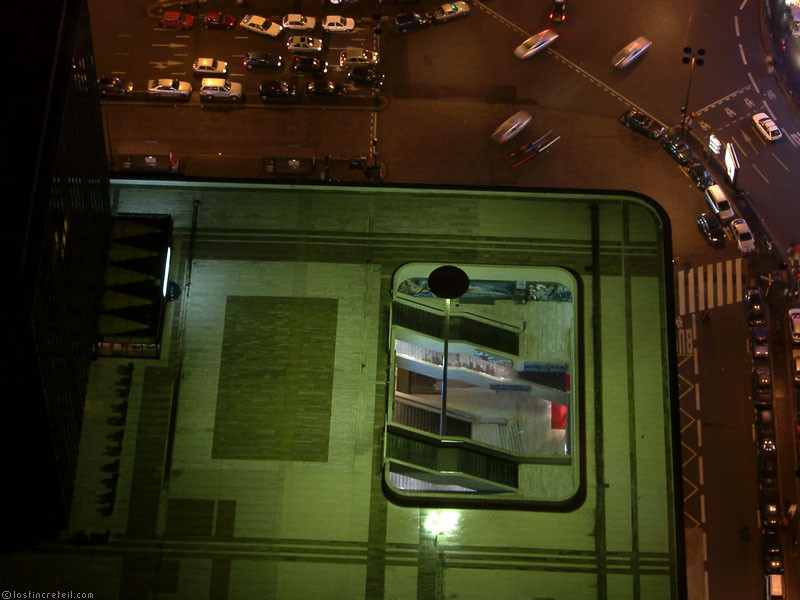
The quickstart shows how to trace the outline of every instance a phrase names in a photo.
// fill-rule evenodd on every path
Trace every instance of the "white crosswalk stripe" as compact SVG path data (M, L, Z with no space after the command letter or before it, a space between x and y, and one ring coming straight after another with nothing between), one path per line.
M744 284L742 268L743 262L741 258L737 258L675 272L678 315L686 315L742 301Z

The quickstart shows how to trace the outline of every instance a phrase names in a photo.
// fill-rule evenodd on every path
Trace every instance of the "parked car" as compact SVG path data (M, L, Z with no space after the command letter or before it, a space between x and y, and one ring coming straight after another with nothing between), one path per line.
M200 88L200 95L202 100L220 100L237 101L243 99L242 83L232 82L222 78L206 78L202 80Z
M758 464L758 472L760 481L764 485L773 485L777 483L777 463L774 457L768 456L759 457Z
M306 93L313 98L321 97L322 98L342 98L346 93L346 89L343 85L335 83L331 81L312 81L306 84Z
M752 388L754 406L758 409L772 409L772 392L771 371L769 367L763 366L758 366L753 370L752 375L753 383Z
M283 29L296 30L311 30L315 28L316 20L314 17L306 16L299 14L288 14L283 17L282 22Z
M364 66L360 67L353 67L348 73L347 80L356 85L372 87L373 88L379 88L383 85L384 79L384 75L378 73L376 68L369 66Z
M760 325L765 325L766 321L763 298L760 289L756 287L746 288L744 295L744 300L748 321L751 326Z
M752 118L755 128L766 141L776 141L782 138L783 134L771 117L765 113L756 113Z
M693 157L686 166L687 172L692 180L698 188L698 189L703 190L715 183L713 178L701 161Z
M228 72L228 63L224 61L219 61L212 58L199 58L194 61L192 68L195 76L206 77L210 76L225 77Z
M693 152L687 143L678 134L672 134L663 138L662 145L672 157L682 165L687 165L694 156Z
M761 536L762 542L762 566L765 573L782 573L784 569L782 554L782 547L778 533L773 531L764 531Z
M187 30L193 28L194 22L194 18L191 14L173 11L168 11L163 13L159 23L160 27Z
M620 121L626 126L636 131L645 135L651 139L657 139L662 136L665 131L665 127L646 114L633 109L629 109L622 114Z
M760 490L759 499L759 505L761 521L761 525L766 529L775 529L780 522L781 516L779 496L777 489L770 487L765 487Z
M427 28L431 23L431 18L428 13L412 12L408 12L396 16L394 20L394 27L397 32L404 33L420 29Z
M148 80L147 91L148 97L171 98L171 99L188 100L192 92L192 87L190 83L176 79L168 78Z
M792 349L792 375L794 384L800 386L800 349Z
M341 32L348 32L353 30L355 26L355 19L338 15L331 15L325 17L322 22L322 29L330 33Z
M531 120L532 116L525 111L521 110L511 116L498 126L491 136L492 140L499 143L503 143L511 139L523 130Z
M553 5L551 9L548 14L548 18L551 22L558 23L562 22L566 20L566 16L567 0L554 0Z
M617 68L622 69L628 66L643 54L653 43L646 38L640 36L625 46L612 57L611 65Z
M705 189L704 193L707 203L714 213L719 217L720 221L724 223L733 219L735 215L733 208L722 187L718 184L714 184Z
M276 37L283 31L283 27L279 24L258 15L245 15L240 22L239 26L244 29L261 35L272 37Z
M246 53L244 59L243 64L247 69L251 70L255 68L280 68L283 64L282 56L276 53L270 53L262 51L252 51Z
M281 80L263 80L259 86L259 93L260 97L263 101L276 100L281 100L294 99L296 96L296 87L293 83Z
M468 4L461 0L454 1L456 2L442 4L434 9L431 13L432 22L435 24L440 24L459 18L467 16L470 12L470 8Z
M322 51L322 39L308 36L290 36L287 41L286 46L288 51L295 53L318 53Z
M521 59L528 59L554 42L558 38L558 34L550 29L546 29L524 40L514 51L515 56Z
M762 325L763 326L755 326L750 328L751 347L753 359L765 359L769 358L769 350L768 331L767 327Z
M731 220L730 226L731 232L741 254L744 255L749 255L756 252L756 246L747 222L742 218Z
M788 317L790 329L791 340L793 344L800 344L800 308L793 307L788 310Z
M725 239L724 230L716 215L712 213L704 213L699 214L697 221L697 225L701 232L710 244L715 247L721 247L725 245Z
M758 435L759 442L761 445L760 451L764 454L776 454L775 441L775 429L774 412L771 408L767 408L756 411L756 428Z
M233 15L224 13L217 11L213 11L206 14L203 20L203 27L206 29L224 29L228 30L233 29L236 25L236 20Z
M293 73L308 73L315 76L326 74L328 71L328 63L316 57L308 56L294 56L292 60L292 67L291 69Z
M98 93L101 98L122 98L131 96L134 88L133 82L125 80L115 76L111 77L100 76L97 80L97 87Z
M347 47L340 51L339 60L340 67L353 67L370 65L374 65L378 63L378 53L374 51L369 51L365 49L357 47Z

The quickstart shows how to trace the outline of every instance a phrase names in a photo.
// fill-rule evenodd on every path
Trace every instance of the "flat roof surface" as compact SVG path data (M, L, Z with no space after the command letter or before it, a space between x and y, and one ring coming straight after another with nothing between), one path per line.
M87 402L71 529L112 534L104 545L51 544L40 550L4 556L0 562L19 588L91 591L98 597L140 598L157 590L159 597L408 599L427 598L682 598L684 575L679 476L671 394L673 373L668 340L672 302L669 277L664 277L670 232L663 216L638 194L569 191L236 184L180 184L114 181L111 194L118 212L173 215L174 235L170 278L180 284L184 293L168 307L161 359L99 359L94 365ZM553 267L570 271L578 284L580 314L574 365L583 422L578 427L580 495L561 510L400 505L386 499L382 470L389 389L391 291L395 272L408 263ZM122 398L128 399L124 427L109 422ZM107 517L98 513L100 495L116 489ZM107 452L123 430L118 466Z

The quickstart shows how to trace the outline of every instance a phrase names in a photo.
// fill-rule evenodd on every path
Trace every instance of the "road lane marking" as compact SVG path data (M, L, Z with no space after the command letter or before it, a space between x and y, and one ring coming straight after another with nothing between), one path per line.
M780 165L788 172L790 172L790 169L776 156L774 152L771 153L771 154Z
M721 305L724 300L723 291L723 263L719 261L716 265L717 292L717 298Z
M752 88L749 85L742 88L738 89L700 109L694 112L698 115L710 109L715 107L724 102Z
M714 287L713 283L714 269L714 265L710 263L707 267L707 276L706 276L708 295L708 299L707 308L709 309L714 308ZM721 298L717 297L718 304Z
M678 274L678 280L679 302L679 309L678 314L681 315L685 314L685 297L684 272L680 271Z
M734 22L736 38L737 37L741 36L740 35L739 27L738 16L734 16Z
M753 167L756 171L761 177L764 181L765 183L769 184L769 181L757 167L755 164L752 164Z
M701 406L700 400L699 383L695 383L695 397L696 411L699 412L700 410L700 404ZM701 482L702 484L702 479Z
M744 65L746 65L748 64L745 56L742 44L740 44L738 45L741 57L742 60Z
M756 93L760 93L760 91L751 73L750 74L749 70L747 74Z
M704 270L702 266L697 268L697 277L698 299L698 310L705 310L705 297L704 274Z
M698 448L702 447L702 440L701 425L701 421L697 419L696 423L697 435L697 444Z
M738 302L742 301L742 287L743 289L742 280L742 259L737 257L736 262L736 280L738 284L736 288L736 301Z
M689 285L688 289L689 309L689 313L695 313L695 301L694 284L693 269L688 269L687 274Z
M738 142L732 135L731 137L731 141L742 155L742 156L747 157L746 153L742 147ZM745 134L747 133L741 132L743 133L743 137L748 141L749 141L749 137Z
M701 512L700 510L701 516L701 523L705 523L705 505L704 494L701 494L700 496Z
M788 139L792 145L796 148L800 142L800 132L796 132L791 134L786 134ZM786 133L785 130L784 133Z
M773 121L777 121L774 115L773 111L766 101L765 99L764 101L762 101L766 111L768 112Z
M726 265L726 271L727 275L726 286L726 298L733 298L733 279L732 262L727 260Z

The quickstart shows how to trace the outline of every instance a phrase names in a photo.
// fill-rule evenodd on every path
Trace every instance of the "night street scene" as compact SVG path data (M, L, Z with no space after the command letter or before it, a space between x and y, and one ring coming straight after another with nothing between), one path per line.
M5 503L0 572L2 598L385 600L635 600L800 599L800 208L794 205L800 188L800 0L591 3L586 0L330 0L265 2L261 0L63 0L24 6L38 27L6 19L15 88L4 96L8 214L4 222L8 282L2 428Z

